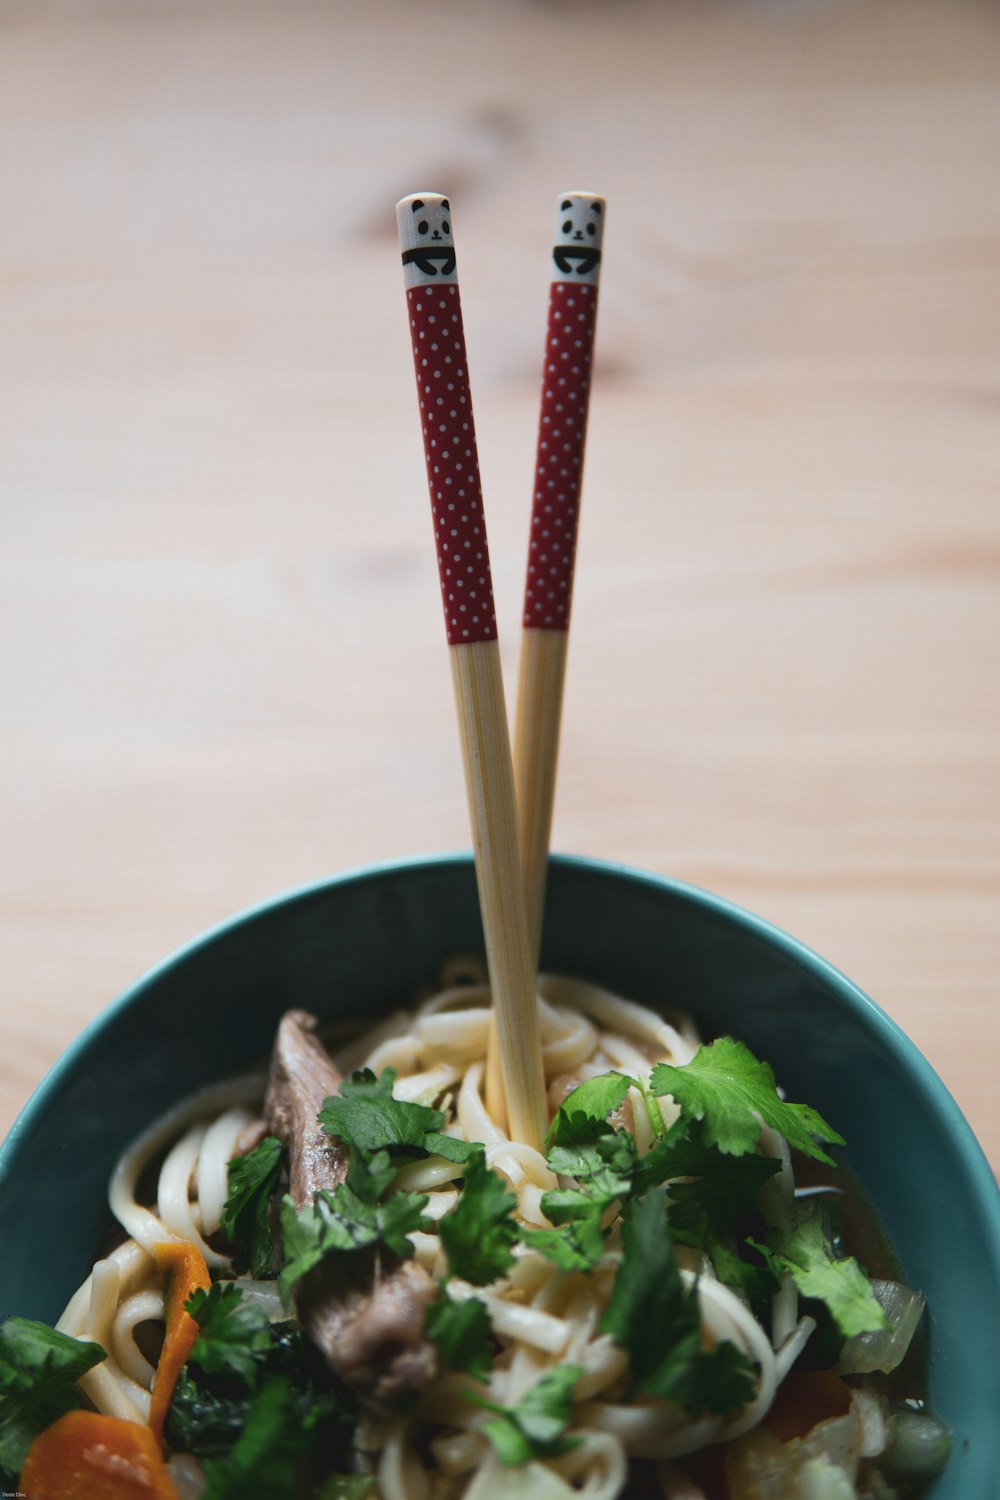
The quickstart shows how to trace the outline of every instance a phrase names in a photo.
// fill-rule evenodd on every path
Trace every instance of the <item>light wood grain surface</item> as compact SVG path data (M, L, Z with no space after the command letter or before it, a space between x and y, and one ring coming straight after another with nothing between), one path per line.
M957 1096L995 1165L999 1163L1000 628L1000 406L1000 12L965 1L589 5L449 0L270 4L0 1L0 494L2 501L0 1128L85 1021L147 966L219 918L281 889L360 862L469 844L395 240L393 204L406 191L436 187L461 202L461 274L509 702L515 677L554 192L584 186L609 197L602 298L554 844L672 873L741 902L809 942L866 988L909 1032Z

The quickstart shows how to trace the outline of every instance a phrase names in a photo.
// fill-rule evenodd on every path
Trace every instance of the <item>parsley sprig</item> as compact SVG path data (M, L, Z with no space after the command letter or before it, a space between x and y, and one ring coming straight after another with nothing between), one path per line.
M508 1466L524 1465L534 1459L555 1457L578 1446L581 1440L563 1436L572 1414L573 1389L584 1372L581 1366L566 1364L554 1367L545 1373L513 1407L505 1407L474 1393L464 1393L467 1400L497 1414L483 1429L503 1465Z
M516 1195L506 1189L497 1173L486 1164L485 1151L481 1149L469 1159L464 1176L463 1187L456 1206L439 1221L439 1235L448 1259L449 1274L478 1286L485 1286L501 1277L514 1263L513 1247L522 1232L513 1215L517 1202Z
M702 1348L700 1313L696 1288L686 1286L675 1259L669 1228L666 1195L660 1190L633 1201L622 1229L623 1259L616 1278L612 1297L599 1326L628 1352L633 1391L678 1402L694 1417L704 1411L722 1414L738 1409L753 1395L753 1364L730 1342L721 1342L708 1352Z
M473 1297L460 1301L452 1300L443 1284L440 1298L428 1307L425 1317L425 1333L438 1347L443 1363L450 1369L467 1372L476 1379L485 1380L491 1371L493 1359L490 1338L492 1330L488 1309L480 1299Z
M822 1206L814 1202L798 1205L793 1227L785 1232L774 1228L768 1233L766 1245L755 1245L775 1273L788 1272L803 1296L823 1301L844 1337L887 1329L889 1325L887 1315L876 1298L867 1275L853 1257L836 1258L830 1235L826 1231Z
M332 1253L349 1253L381 1245L401 1260L414 1254L410 1233L431 1228L431 1221L423 1215L428 1195L400 1192L385 1198L397 1175L386 1151L377 1151L370 1157L356 1150L351 1152L346 1181L332 1190L317 1192L313 1202L297 1211L290 1195L284 1199L281 1212L286 1262L279 1279L281 1295L287 1301L296 1282Z
M252 1151L228 1163L228 1195L220 1226L233 1248L233 1268L238 1273L249 1271L257 1279L272 1276L272 1233L269 1212L269 1204L277 1183L283 1150L281 1141L269 1135Z
M773 1072L768 1064L757 1059L743 1043L726 1036L700 1048L689 1063L681 1067L658 1063L651 1074L651 1090L656 1096L672 1095L685 1117L703 1121L706 1141L728 1154L741 1155L755 1150L762 1119L803 1154L830 1164L834 1161L822 1148L820 1142L844 1144L842 1137L810 1106L783 1101L777 1091Z
M30 1446L35 1437L59 1417L80 1405L75 1381L108 1356L98 1343L76 1340L34 1320L14 1316L0 1324L0 1477L9 1482L12 1493Z
M443 1112L421 1104L395 1098L393 1092L396 1076L395 1069L387 1068L378 1077L369 1069L361 1070L342 1082L340 1095L328 1097L319 1115L320 1124L354 1152L370 1155L380 1151L415 1156L440 1155L453 1162L464 1163L481 1148L475 1143L463 1142L441 1132L446 1118Z
M395 1070L389 1068L376 1077L370 1069L361 1070L342 1082L340 1094L326 1099L318 1117L325 1130L349 1148L347 1179L334 1189L317 1192L312 1203L297 1210L291 1197L285 1197L280 1211L286 1261L279 1280L282 1297L287 1301L296 1283L326 1257L380 1247L402 1260L413 1255L412 1233L432 1227L423 1213L428 1196L394 1189L401 1167L415 1158L437 1155L467 1167L482 1154L482 1146L454 1139L443 1132L444 1112L394 1097Z
M671 1231L676 1239L709 1251L753 1206L758 1188L780 1168L777 1161L755 1153L733 1159L706 1140L704 1127L683 1117L656 1139L646 1155L640 1158L631 1132L613 1129L606 1116L619 1107L633 1082L616 1072L587 1081L569 1095L550 1126L547 1163L556 1174L574 1183L545 1193L540 1204L553 1229L522 1228L521 1240L550 1258L561 1270L593 1270L605 1249L605 1230L615 1208L667 1182L671 1205Z
M295 1493L300 1470L320 1451L339 1450L356 1420L356 1403L348 1391L334 1380L319 1354L293 1320L272 1324L263 1308L243 1295L240 1282L219 1282L190 1296L185 1307L199 1325L199 1335L179 1377L168 1417L167 1436L173 1446L194 1454L207 1470L209 1500L225 1500L250 1493L277 1498Z

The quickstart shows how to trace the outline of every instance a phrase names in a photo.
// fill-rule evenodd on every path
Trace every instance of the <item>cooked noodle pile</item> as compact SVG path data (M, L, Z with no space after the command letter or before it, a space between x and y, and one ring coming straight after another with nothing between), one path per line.
M580 1443L545 1464L589 1500L614 1500L625 1488L630 1457L655 1460L664 1495L673 1494L671 1459L746 1431L759 1422L815 1324L801 1317L790 1281L775 1298L769 1335L737 1294L718 1280L706 1258L678 1247L681 1275L697 1288L705 1347L728 1339L752 1361L756 1374L755 1394L736 1415L691 1417L673 1403L644 1396L626 1403L626 1354L598 1326L622 1258L619 1226L614 1226L594 1273L565 1272L522 1243L509 1275L483 1289L452 1278L448 1288L454 1301L475 1294L487 1307L501 1351L488 1381L489 1400L511 1407L554 1365L565 1362L581 1367L568 1434ZM204 1091L151 1128L125 1152L110 1180L110 1207L128 1238L97 1265L68 1305L57 1327L67 1334L100 1342L110 1357L85 1375L79 1384L98 1410L142 1422L147 1419L155 1370L135 1338L139 1326L163 1319L162 1275L151 1258L154 1245L173 1238L195 1243L211 1268L227 1268L229 1258L215 1247L227 1193L227 1162L237 1153L240 1137L259 1115L265 1081L259 1075ZM526 1225L546 1227L541 1195L560 1186L540 1152L510 1139L483 1099L491 998L480 966L465 958L452 961L441 988L407 1014L398 1013L330 1053L346 1077L355 1068L396 1069L395 1097L444 1109L449 1134L485 1145L486 1160L517 1194L517 1215ZM490 1414L462 1399L462 1391L484 1391L470 1376L445 1371L425 1389L407 1415L363 1421L356 1444L369 1457L383 1500L476 1500L502 1493L505 1471L481 1429ZM573 1086L613 1069L630 1077L647 1077L654 1062L687 1064L700 1043L687 1016L665 1017L582 981L545 975L539 985L545 1074L551 1114ZM436 1224L456 1203L463 1166L434 1157L406 1165L396 1186L430 1195L425 1213ZM777 1134L764 1128L760 1145L782 1165L760 1196L766 1219L781 1224L795 1191L787 1147ZM643 1156L654 1137L640 1092L632 1088L620 1112ZM435 1279L448 1272L441 1243L434 1229L412 1235L416 1258ZM153 1209L137 1201L137 1186L148 1166L161 1159ZM667 1124L675 1117L671 1099L658 1101Z

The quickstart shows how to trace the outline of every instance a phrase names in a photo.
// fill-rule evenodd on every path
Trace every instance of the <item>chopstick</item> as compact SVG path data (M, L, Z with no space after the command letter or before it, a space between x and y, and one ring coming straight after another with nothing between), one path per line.
M572 190L560 196L557 214L537 447L514 739L514 770L531 955L536 969L541 944L578 525L606 200L594 194Z
M547 1121L534 967L531 959L518 838L511 752L505 704L449 202L439 194L424 192L403 198L396 207L439 571L461 744L507 1120L512 1138L541 1149Z

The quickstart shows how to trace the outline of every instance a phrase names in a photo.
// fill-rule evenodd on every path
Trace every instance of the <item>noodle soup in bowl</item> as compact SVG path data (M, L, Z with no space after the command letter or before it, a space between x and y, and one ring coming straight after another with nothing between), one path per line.
M928 1404L954 1431L947 1469L925 1490L935 1500L987 1500L1000 1470L1000 1196L982 1153L954 1102L923 1058L883 1013L842 975L793 939L716 897L653 875L587 860L556 858L551 865L542 970L576 977L656 1010L690 1012L703 1038L732 1034L769 1063L789 1100L806 1100L848 1143L835 1154L862 1185L895 1252L902 1279L928 1299L923 1324ZM483 951L472 858L447 856L356 871L278 898L202 937L143 978L99 1016L53 1068L20 1116L0 1153L0 1317L15 1315L55 1323L109 1240L108 1180L123 1151L160 1116L200 1089L262 1066L283 1013L301 1008L325 1022L375 1024L386 1014L411 1007L452 954Z

